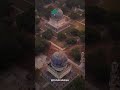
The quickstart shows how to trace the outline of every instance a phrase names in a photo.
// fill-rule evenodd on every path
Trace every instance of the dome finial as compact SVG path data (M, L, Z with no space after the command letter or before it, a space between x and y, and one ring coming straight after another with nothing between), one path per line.
M51 13L51 17L58 20L62 18L63 16L63 12L60 8L56 8L52 10Z

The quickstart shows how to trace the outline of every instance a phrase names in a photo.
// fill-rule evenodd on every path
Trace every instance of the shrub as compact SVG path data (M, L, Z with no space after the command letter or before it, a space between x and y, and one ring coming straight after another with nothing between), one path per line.
M81 32L77 30L73 28L73 29L70 30L70 34L74 36L79 36L77 35Z
M71 13L70 18L72 19L76 19L80 18L80 15L76 13Z
M50 40L52 38L53 34L52 30L49 29L47 30L46 31L42 33L42 37L45 39Z
M74 47L71 51L71 55L75 60L80 61L81 57L80 50L77 46L75 49Z
M63 33L58 33L57 37L59 41L62 41L66 39L66 35Z
M67 44L73 45L77 43L77 40L74 38L68 38L66 41Z

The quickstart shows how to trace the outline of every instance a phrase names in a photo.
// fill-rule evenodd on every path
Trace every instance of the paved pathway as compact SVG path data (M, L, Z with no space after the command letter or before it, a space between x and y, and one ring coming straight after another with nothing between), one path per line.
M52 45L63 51L65 48L62 48L57 45L54 43L50 41L49 41Z
M85 26L84 22L83 24L81 20L81 22L77 21L75 21Z

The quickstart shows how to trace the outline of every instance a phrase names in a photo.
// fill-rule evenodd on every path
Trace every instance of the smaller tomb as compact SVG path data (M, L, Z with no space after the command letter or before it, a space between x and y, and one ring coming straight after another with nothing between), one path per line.
M55 8L55 9L51 11L51 16L47 24L47 27L51 29L52 30L57 33L63 30L64 30L70 26L70 18L69 17L64 15L62 10L59 8Z

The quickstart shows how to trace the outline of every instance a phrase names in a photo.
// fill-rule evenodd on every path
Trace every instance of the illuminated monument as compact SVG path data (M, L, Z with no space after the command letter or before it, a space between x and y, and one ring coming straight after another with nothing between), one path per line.
M48 72L49 72L55 77L60 79L64 77L66 75L71 71L71 66L68 62L67 60L68 60L67 56L61 51L60 52L56 52L52 55L50 64L48 66Z
M50 19L47 24L47 27L51 29L55 32L57 33L69 27L70 25L70 18L64 15L62 10L59 8L57 8L51 11L51 15Z
M67 57L65 53L62 51L58 51L54 53L53 54L49 60L50 60L50 61L47 66L42 72L42 76L48 80L51 84L51 85L59 90L61 90L63 88L78 76L78 75L75 71L75 70L72 66L70 62L69 62ZM62 80L67 80L69 81L65 81L59 82L61 81L52 81L53 79Z

